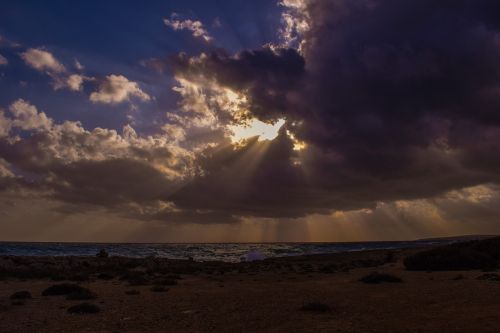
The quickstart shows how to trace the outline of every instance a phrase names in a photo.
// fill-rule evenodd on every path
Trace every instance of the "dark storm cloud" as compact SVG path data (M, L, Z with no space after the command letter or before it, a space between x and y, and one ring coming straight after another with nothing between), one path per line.
M498 182L500 167L500 125L500 62L500 4L494 1L429 1L355 0L351 1L305 1L309 29L303 33L301 54L291 49L264 49L244 52L236 56L229 56L220 51L194 61L181 57L174 68L183 75L201 75L214 79L223 86L248 93L251 113L263 121L285 117L288 121L286 126L296 137L308 143L308 149L299 153L293 151L283 130L279 139L270 143L255 169L247 173L242 171L242 151L227 149L208 153L210 160L202 162L207 173L173 196L180 207L211 209L246 216L298 216L331 210L373 207L377 201L432 197L449 190L489 182ZM247 149L264 143L252 142Z
M276 120L277 116L287 111L289 95L297 88L304 73L305 62L302 56L294 49L281 49L273 50L267 47L256 50L246 50L233 57L223 50L214 51L194 62L188 56L181 54L173 59L173 69L178 75L196 80L198 76L207 76L224 86L228 86L237 91L244 91L250 99L251 112L263 120Z
M110 206L131 202L140 203L154 201L165 196L172 188L172 183L168 181L164 174L146 163L129 159L114 159L102 161L81 161L66 165L54 166L51 170L56 179L48 181L46 185L56 192L55 198L67 202L92 204Z
M198 177L172 195L171 199L181 208L189 210L202 210L222 212L238 216L285 217L291 217L302 216L312 211L326 211L321 205L323 198L314 196L314 189L305 186L305 176L300 169L291 164L292 152L292 144L284 132L271 142L260 142L255 138L250 140L245 146L236 149L230 144L205 151L205 157L200 157L199 162L206 176ZM319 200L314 204L313 199Z
M17 171L24 178L15 178L9 175L0 178L0 188L9 186L22 185L22 180L30 180L32 189L41 191L53 198L68 203L78 203L99 205L110 207L130 203L147 203L165 198L175 187L175 181L170 180L165 173L160 171L151 164L152 160L164 158L170 158L171 154L162 149L154 149L148 150L132 147L128 153L122 157L112 157L113 152L109 152L111 157L101 160L89 159L90 153L86 158L73 161L56 157L50 149L49 142L43 142L43 135L40 134L12 145L2 141L0 148L4 158L11 163L16 166ZM150 155L158 153L153 159Z
M153 220L164 221L174 223L186 223L209 224L222 224L235 223L240 221L240 218L232 215L227 211L220 211L212 210L208 211L196 210L181 210L177 211L173 210L164 209L156 212L136 214L134 217L145 220Z

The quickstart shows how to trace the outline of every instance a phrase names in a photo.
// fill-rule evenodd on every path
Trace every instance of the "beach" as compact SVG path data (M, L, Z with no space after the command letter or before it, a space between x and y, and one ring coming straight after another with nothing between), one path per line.
M186 260L79 257L2 257L0 261L2 276L0 283L0 332L242 332L498 332L500 328L500 282L491 278L483 278L486 273L479 270L430 272L405 270L402 259L422 249L382 250L268 259L249 263L197 262ZM56 295L47 294L47 288L62 284L77 285L92 292L92 297L78 297L72 300L66 294ZM399 282L365 283L359 280L374 272L383 273L402 280ZM69 313L70 307L86 302L94 306L96 313ZM10 299L13 294L22 291L29 291L31 298Z

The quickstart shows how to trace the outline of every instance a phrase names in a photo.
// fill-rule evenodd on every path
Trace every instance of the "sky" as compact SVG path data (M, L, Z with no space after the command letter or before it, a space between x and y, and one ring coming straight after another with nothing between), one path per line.
M0 16L0 241L155 242L306 242L400 240L473 234L500 234L500 4L496 1L365 0L159 1L53 1L2 0Z

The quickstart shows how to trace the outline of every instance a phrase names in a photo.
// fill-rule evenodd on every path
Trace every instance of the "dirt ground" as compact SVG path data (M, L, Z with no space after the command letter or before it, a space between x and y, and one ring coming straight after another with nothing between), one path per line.
M10 277L0 282L0 332L203 332L454 332L500 332L500 281L476 279L486 273L479 271L455 272L411 272L404 269L401 260L402 253L397 261L386 263L377 267L361 267L332 272L320 272L316 268L329 262L335 263L353 254L295 259L283 259L267 266L266 270L254 271L235 270L223 273L215 271L182 274L177 285L165 286L168 291L154 292L150 284L134 286L117 278L106 280L91 278L78 284L91 290L98 298L87 301L101 308L97 314L69 314L67 308L83 301L66 300L64 296L41 296L43 289L58 283L47 278L21 280ZM373 271L389 273L402 279L401 283L366 284L358 280ZM29 291L33 298L23 301L9 300L10 295L21 290ZM302 306L313 302L327 305L325 311L303 311ZM138 290L139 295L127 295L125 291ZM356 259L363 258L364 253L358 253Z

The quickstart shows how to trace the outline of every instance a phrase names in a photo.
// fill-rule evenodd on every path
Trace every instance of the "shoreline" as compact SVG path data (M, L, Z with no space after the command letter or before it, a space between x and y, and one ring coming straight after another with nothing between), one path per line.
M187 259L191 257L196 261L204 262L211 261L239 262L243 261L306 255L315 255L374 250L390 250L443 245L458 241L454 240L441 239L437 240L370 242L315 243L247 243L243 244L237 243L189 244L175 244L171 243L159 244L136 244L118 243L114 244L86 243L36 243L24 242L18 243L0 242L0 256L27 257L63 257L67 256L84 257L91 257L101 250L106 251L111 256L130 258L144 258L153 257L169 259Z
M394 243L409 242L442 241L463 241L499 237L500 235L496 234L473 234L469 235L461 235L438 237L395 240L375 240L353 241L302 241L284 241L268 242L264 241L260 242L112 242L114 241L106 242L74 241L24 241L0 240L0 244L5 243L30 244L79 244L112 245L191 245L189 244L198 245L232 244L243 244L247 245L256 244L350 244L373 243Z

